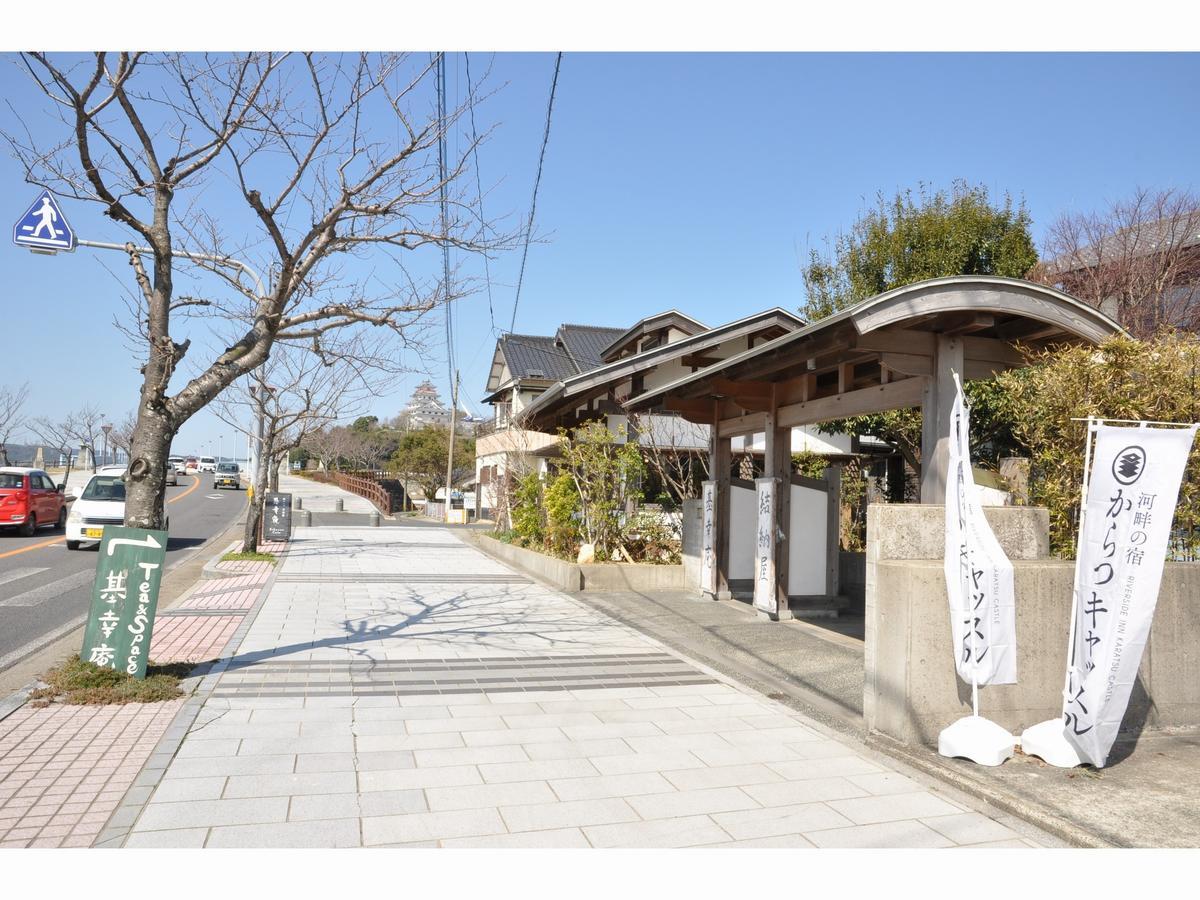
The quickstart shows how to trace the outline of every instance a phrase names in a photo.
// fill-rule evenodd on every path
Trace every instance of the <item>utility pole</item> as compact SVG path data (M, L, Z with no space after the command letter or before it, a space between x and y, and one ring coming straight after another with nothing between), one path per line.
M451 511L451 500L453 465L455 438L457 423L457 413L459 386L459 374L456 369L454 382L452 386L452 404L450 424L449 445L446 484L446 521L450 521Z

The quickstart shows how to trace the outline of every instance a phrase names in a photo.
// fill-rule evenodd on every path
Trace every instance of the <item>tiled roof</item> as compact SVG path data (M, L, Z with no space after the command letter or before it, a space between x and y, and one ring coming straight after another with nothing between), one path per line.
M505 334L501 336L500 345L512 379L537 378L555 381L577 374L577 369L569 355L555 344L555 338L535 335Z
M1104 237L1093 245L1081 248L1077 253L1068 254L1052 261L1050 265L1053 271L1066 272L1097 265L1098 261L1110 261L1123 258L1144 256L1173 247L1184 248L1200 244L1200 210L1177 217L1150 222L1117 231Z
M602 350L623 333L623 329L596 326L572 324L562 324L556 334L556 342L567 351L578 370L570 374L579 374L596 368L603 364Z

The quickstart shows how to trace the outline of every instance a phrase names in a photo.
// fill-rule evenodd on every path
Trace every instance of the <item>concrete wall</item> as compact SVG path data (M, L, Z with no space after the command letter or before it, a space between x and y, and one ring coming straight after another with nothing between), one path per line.
M653 565L606 563L580 565L555 558L540 552L508 544L486 535L466 531L459 534L488 554L544 581L565 593L576 593L582 590L598 592L610 591L679 590L696 585L685 583L684 565Z
M701 538L703 529L703 514L702 501L699 499L683 500L682 509L682 542L681 553L685 587L699 589L700 577Z
M959 680L954 669L948 605L942 563L942 507L873 505L868 510L868 542L866 568L866 633L864 712L866 726L906 742L935 745L938 731L970 711L970 687ZM981 713L1016 734L1028 726L1060 715L1074 569L1073 561L1047 559L1048 517L1045 510L1026 507L989 508L984 512L1014 564L1019 683L982 688L980 697ZM1125 730L1156 727L1200 725L1200 619L1192 615L1200 588L1200 564L1171 563L1166 566L1153 627L1123 726Z
M582 577L578 565L554 558L542 553L508 544L486 535L466 530L459 533L464 539L473 543L480 549L494 557L545 581L557 589L567 593L575 593L581 590Z
M728 545L729 549L728 576L730 580L752 580L754 575L754 564L756 529L756 500L754 488L735 483L731 484L729 492L730 506L728 523L729 535Z
M791 596L823 596L831 593L827 584L827 569L829 561L827 540L829 521L827 492L810 487L792 484L790 490L788 550L789 560L787 592ZM755 517L749 525L750 530L756 530L757 521Z
M664 565L609 563L579 565L582 582L582 590L590 592L621 591L679 590L695 586L696 582L686 583L683 565Z
M839 581L840 593L847 598L848 604L846 611L861 614L865 607L865 577L866 573L865 558L865 553L858 551L839 551Z

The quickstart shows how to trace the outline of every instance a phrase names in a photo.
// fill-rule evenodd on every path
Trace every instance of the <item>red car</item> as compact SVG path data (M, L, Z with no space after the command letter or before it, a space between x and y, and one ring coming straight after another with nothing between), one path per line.
M22 536L31 536L39 526L52 525L58 530L66 529L67 507L64 489L55 485L45 472L37 469L14 467L0 467L0 526L17 527Z

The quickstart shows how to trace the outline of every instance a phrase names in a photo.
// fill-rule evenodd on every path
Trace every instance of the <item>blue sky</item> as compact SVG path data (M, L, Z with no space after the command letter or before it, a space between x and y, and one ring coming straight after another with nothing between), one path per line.
M542 240L530 248L516 326L520 333L550 333L563 321L624 326L649 313L674 306L712 326L772 305L794 308L804 300L800 269L809 247L849 226L874 195L924 183L943 188L959 177L1026 200L1037 236L1061 212L1091 210L1140 186L1195 188L1200 119L1194 114L1200 59L1196 54L828 54L566 53L563 59L535 226ZM124 310L121 299L128 268L120 254L82 250L48 259L6 244L0 259L8 300L3 384L32 382L30 414L56 416L92 401L117 421L136 404L139 366L110 324ZM528 210L555 57L543 54L497 54L490 79L497 92L476 111L480 128L495 127L479 156L487 217L519 229ZM458 358L466 402L478 411L495 339L479 260L463 256L457 264L480 288L456 307ZM518 249L490 263L496 328L508 329L520 260ZM232 430L203 412L184 426L175 447L185 452L232 445ZM36 114L38 100L12 54L0 55L0 91L23 115ZM0 183L13 222L37 195L13 160L0 157ZM65 211L82 237L123 242L129 236L81 202L68 202ZM435 328L427 355L405 359L446 388L445 348ZM414 373L370 409L382 418L395 415L424 373ZM449 57L449 92L466 92L461 53ZM471 53L472 74L484 70L491 54ZM229 201L214 186L211 201L220 209ZM10 129L13 114L4 106L0 121Z

